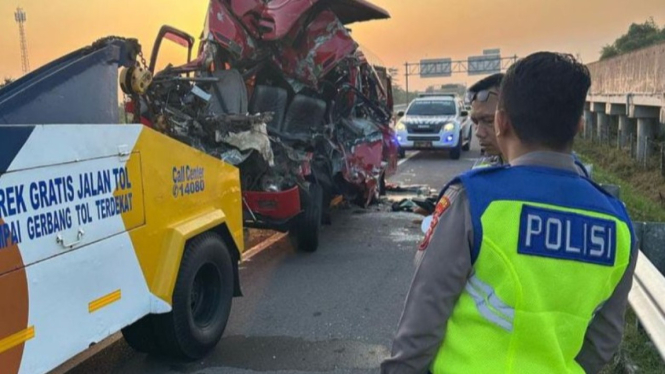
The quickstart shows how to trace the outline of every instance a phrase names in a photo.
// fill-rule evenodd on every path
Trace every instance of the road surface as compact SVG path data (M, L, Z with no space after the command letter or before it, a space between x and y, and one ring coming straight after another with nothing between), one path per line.
M366 210L351 207L338 210L333 217L333 226L324 226L319 250L312 254L296 254L286 240L279 241L241 265L241 279L244 297L235 299L227 329L221 342L209 356L197 362L185 363L154 358L132 351L122 339L71 370L68 374L109 373L135 374L172 373L212 374L287 373L376 373L381 361L389 354L391 339L395 330L414 269L413 260L416 248L421 238L419 218L416 214L391 212L389 202ZM407 184L425 184L438 189L459 172L469 169L479 151L463 152L461 160L451 161L445 153L419 153L400 165L399 172L389 182ZM404 196L391 194L390 200L399 200Z

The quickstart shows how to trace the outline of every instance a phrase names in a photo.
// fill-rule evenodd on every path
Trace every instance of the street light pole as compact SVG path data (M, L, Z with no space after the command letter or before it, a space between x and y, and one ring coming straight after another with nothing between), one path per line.
M408 105L409 101L409 62L405 63L405 79L406 97L406 102Z

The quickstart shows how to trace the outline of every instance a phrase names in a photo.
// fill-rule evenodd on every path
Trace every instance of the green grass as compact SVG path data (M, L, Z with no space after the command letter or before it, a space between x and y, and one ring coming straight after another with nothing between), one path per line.
M620 194L621 200L625 203L633 221L665 221L665 209L662 202L655 198L659 194L654 194L654 183L661 185L665 184L653 171L643 171L632 165L632 161L625 154L626 159L616 163L617 158L623 156L617 151L602 149L603 146L594 145L588 142L581 141L576 145L576 150L584 163L593 164L592 178L598 183L619 185L621 189ZM626 322L623 340L619 351L612 362L600 374L626 374L630 373L649 374L661 374L665 372L665 365L646 332L639 325L637 317L632 309L628 308L626 315Z
M592 172L592 177L595 182L605 184L612 184L620 186L620 198L625 204L633 221L641 221L658 222L665 221L665 209L660 203L655 201L641 193L634 185L627 181L618 177L608 170L596 164L593 159L583 154L578 154L584 163L594 164Z

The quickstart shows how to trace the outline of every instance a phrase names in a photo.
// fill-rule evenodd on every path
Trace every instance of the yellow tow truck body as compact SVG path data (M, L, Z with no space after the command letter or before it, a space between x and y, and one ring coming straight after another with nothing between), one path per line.
M240 295L238 280L238 262L244 249L239 173L236 168L142 125L0 125L0 299L0 373L45 373L96 343L121 330L132 347L148 353L162 353L191 359L200 357L215 345L223 333L230 310L231 297ZM201 333L211 324L214 332ZM181 328L189 323L189 330Z

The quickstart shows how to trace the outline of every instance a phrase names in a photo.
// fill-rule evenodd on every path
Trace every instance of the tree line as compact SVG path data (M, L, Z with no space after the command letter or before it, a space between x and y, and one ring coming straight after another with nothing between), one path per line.
M603 60L662 42L665 42L665 27L659 27L652 18L641 24L632 23L625 34L616 39L612 44L606 45L602 48L600 60Z

